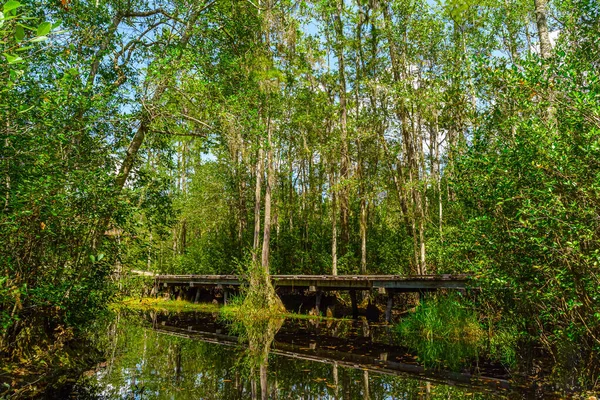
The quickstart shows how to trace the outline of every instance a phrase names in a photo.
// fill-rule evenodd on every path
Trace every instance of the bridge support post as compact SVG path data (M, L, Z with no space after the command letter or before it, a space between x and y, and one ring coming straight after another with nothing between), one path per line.
M201 293L201 288L199 287L197 288L196 289L195 297L194 299L194 303L198 304L200 299Z
M224 287L223 292L224 305L227 305L229 301L229 291L226 287L225 289Z
M158 286L156 282L155 280L155 282L152 289L150 293L150 297L154 297L156 298L158 294Z
M357 297L356 290L352 289L351 291L350 289L350 295L352 307L352 311L353 317L354 319L358 319L358 310Z
M388 290L387 293L388 298L387 299L387 304L386 308L385 317L387 323L391 323L392 311L393 308L394 292L393 290Z
M315 301L315 307L317 315L320 315L320 306L323 293L324 292L320 290L316 292Z

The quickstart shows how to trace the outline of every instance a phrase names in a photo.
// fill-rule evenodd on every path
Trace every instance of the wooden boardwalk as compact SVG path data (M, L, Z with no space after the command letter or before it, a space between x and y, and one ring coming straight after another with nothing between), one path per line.
M395 294L405 292L416 292L421 293L443 289L468 289L473 287L470 281L471 275L460 275L296 275L272 275L271 279L277 290L315 292L315 308L318 314L320 310L322 294L326 291L349 291L352 305L352 314L354 318L358 317L359 310L356 291L375 291L379 294L387 295L387 302L385 317L387 321L391 321L391 317ZM215 289L223 292L224 303L228 302L230 292L235 291L247 282L245 278L235 275L155 275L154 292L155 296L162 288L170 293L179 292L178 297L198 301L201 289Z
M298 289L307 289L311 291L344 290L371 290L375 289L384 292L391 290L401 292L416 292L443 289L467 289L469 285L470 275L461 274L461 275L324 275L272 275L271 279L275 287ZM175 286L224 288L229 287L238 287L246 282L244 278L237 275L156 275L155 280L156 285L164 287Z

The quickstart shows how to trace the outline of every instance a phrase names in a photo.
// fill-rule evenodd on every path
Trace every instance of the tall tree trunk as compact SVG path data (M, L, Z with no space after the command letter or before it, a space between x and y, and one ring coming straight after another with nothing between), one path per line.
M335 28L336 36L336 56L338 61L339 83L340 124L341 134L340 138L341 146L340 179L342 184L339 192L341 237L341 252L342 256L346 253L349 242L349 192L347 182L349 175L349 161L348 146L347 123L347 92L344 49L345 45L345 36L343 30L343 24L342 15L344 8L344 0L336 0Z
M361 274L367 274L367 250L366 246L367 240L367 211L365 194L363 192L363 196L360 201L360 230L361 252Z
M334 361L333 366L332 374L333 374L334 394L334 399L336 400L338 399L339 391L339 384L338 369L338 365L336 361Z
M417 167L418 172L420 168L420 173L416 176L419 181L419 189L417 194L418 198L417 206L419 222L419 256L419 274L427 274L426 261L425 225L428 212L427 185L428 181L424 150L424 131L422 123L421 115L418 115L417 133L415 137L418 144L418 159L420 163Z
M439 231L440 241L443 242L443 203L441 183L442 178L441 175L441 166L440 137L439 131L438 116L436 111L435 119L435 123L433 131L433 136L432 141L435 147L434 151L435 151L434 157L435 165L435 176L437 185L438 203L438 213Z
M11 185L10 168L10 162L7 156L5 163L6 163L5 176L5 183L6 193L4 201L4 212L7 213L9 208L10 200ZM10 120L11 119L7 118L6 123L6 137L4 141L5 149L9 149L10 143L9 137L11 132L10 131Z
M364 370L363 373L363 400L368 400L370 399L369 380L369 374L368 370Z
M361 274L367 274L367 249L366 245L367 241L367 187L365 173L365 160L364 149L362 140L359 137L356 141L358 154L357 173L359 181L360 199L360 213L359 220L360 242L360 270ZM359 9L359 16L356 28L356 37L357 45L355 61L355 68L356 72L354 88L355 98L355 119L360 122L360 108L361 102L360 98L362 74L365 68L364 63L364 56L362 38L362 27L365 20L365 13L359 0L357 4ZM366 126L359 129L369 129Z
M255 197L254 220L253 255L252 257L255 264L258 260L258 252L260 241L260 233L261 199L262 181L263 169L263 150L262 146L259 141L259 147L256 166L255 167L255 176L256 180L255 187Z
M399 98L395 107L395 113L401 125L402 136L403 154L405 161L408 182L403 172L403 167L399 158L397 164L397 172L399 175L399 182L395 185L402 190L408 185L410 196L399 193L402 209L405 216L405 220L409 222L408 231L413 240L413 246L414 266L417 273L420 273L421 257L421 251L419 247L419 241L417 225L418 205L417 195L419 195L415 186L416 179L418 179L418 163L415 156L415 149L414 136L415 131L414 124L409 119L409 111L403 98ZM406 62L398 59L398 51L396 42L392 34L392 20L388 4L384 4L382 8L384 19L384 27L387 35L393 82L399 85L406 85L406 78L402 72L406 73ZM401 203L405 201L405 206ZM401 200L406 198L410 200Z
M534 0L536 21L540 46L540 55L543 60L546 60L552 57L552 45L550 40L547 19L547 0ZM545 120L551 125L556 125L556 110L554 106L555 100L555 93L550 87L548 90L548 100L549 104L546 110ZM553 80L550 76L546 79Z
M540 45L540 54L543 59L550 58L552 53L552 47L551 42L549 37L549 33L547 21L547 0L534 0L535 12Z
M359 188L360 190L360 211L359 220L360 242L360 252L361 256L360 267L360 274L367 274L367 250L366 246L367 238L367 209L366 188L364 172L364 156L361 142L357 140L357 147L359 152L358 171L358 178L360 182Z
M272 132L272 123L270 117L268 117L267 128L267 137L268 135L267 144L268 148L267 155L267 172L265 196L264 217L264 230L263 235L262 258L261 263L265 273L267 276L269 273L269 258L270 246L271 222L271 204L272 190L274 183L274 166L273 155Z
M237 168L238 194L238 249L242 257L244 246L244 233L246 232L247 224L247 214L246 191L247 186L244 161L245 160L244 151L244 142L242 137L238 134L238 139L240 146L240 148L236 157Z
M332 246L331 250L332 260L332 275L337 275L337 196L335 186L335 173L332 166L332 170L329 176L329 183L331 195L331 212L332 234Z
M268 400L269 396L268 395L268 382L267 367L266 362L262 362L259 369L260 373L261 393L261 400Z

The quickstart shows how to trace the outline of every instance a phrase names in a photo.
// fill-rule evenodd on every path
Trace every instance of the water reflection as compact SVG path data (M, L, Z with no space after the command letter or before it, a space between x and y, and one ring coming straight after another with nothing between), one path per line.
M248 345L246 361L250 368L251 381L252 385L252 399L257 399L256 371L259 371L261 400L265 400L269 398L268 370L269 359L269 353L276 334L281 327L284 321L282 318L274 318L270 317L256 320L246 318L238 321L234 321L234 324L238 324L241 337L246 340Z
M480 366L482 375L490 378L486 380L476 379L468 373L426 371L408 350L390 343L388 328L377 325L369 325L364 322L266 319L253 323L231 324L214 315L195 313L167 314L119 314L103 332L98 333L98 341L106 350L106 362L80 380L74 398L107 399L258 399L386 399L491 398L507 396L528 397L526 392L507 391L507 376L493 366Z

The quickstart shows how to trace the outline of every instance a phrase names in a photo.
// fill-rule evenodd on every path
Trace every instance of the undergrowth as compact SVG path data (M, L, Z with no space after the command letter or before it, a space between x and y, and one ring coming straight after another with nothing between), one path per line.
M518 336L510 326L505 326L484 321L468 301L460 296L451 294L437 297L427 297L415 311L396 325L395 329L402 343L416 351L421 361L425 366L435 368L447 368L455 370L465 367L478 360L482 355L509 366L515 365L516 357L516 347Z

